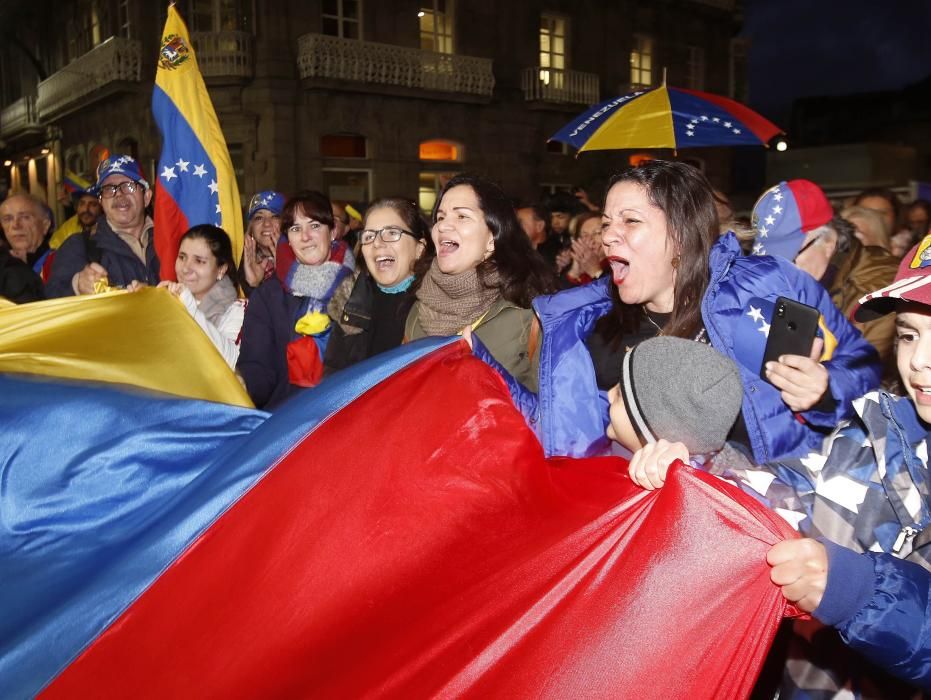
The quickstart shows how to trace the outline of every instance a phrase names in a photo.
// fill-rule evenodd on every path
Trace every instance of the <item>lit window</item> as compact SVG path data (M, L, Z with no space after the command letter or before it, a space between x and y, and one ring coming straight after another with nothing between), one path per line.
M322 34L349 39L362 39L361 26L362 0L323 0L322 19Z
M453 0L423 0L418 14L419 20L421 49L440 53L453 54Z
M431 140L421 142L419 148L419 159L425 161L435 161L458 162L462 162L462 149L461 145L454 142L443 140Z
M566 55L567 31L567 19L558 15L544 14L541 16L540 35L540 66L539 77L541 82L552 87L562 87L564 80L564 71L567 65Z
M327 134L320 137L320 154L322 157L341 158L361 158L363 159L367 157L367 142L364 136L356 134Z
M631 67L630 76L631 86L635 88L640 87L648 87L652 85L653 39L650 37L642 35L634 35L634 47L631 52L630 61Z

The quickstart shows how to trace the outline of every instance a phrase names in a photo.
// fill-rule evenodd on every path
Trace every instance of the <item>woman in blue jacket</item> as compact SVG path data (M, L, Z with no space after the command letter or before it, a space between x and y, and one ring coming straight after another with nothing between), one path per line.
M786 260L768 256L744 257L733 233L720 237L711 186L698 170L683 163L656 160L618 174L610 181L603 220L603 241L612 272L611 278L533 301L543 329L539 374L540 390L535 398L515 385L515 396L537 430L547 455L589 456L606 450L607 403L605 390L617 382L624 349L651 335L663 334L709 343L738 364L744 387L743 405L732 438L749 446L757 462L805 453L850 412L852 400L879 384L880 367L875 351L838 311L821 285ZM766 367L767 382L759 376L768 325L765 316L779 295L820 309L824 336L816 341L810 357L786 355ZM600 327L613 321L613 338Z

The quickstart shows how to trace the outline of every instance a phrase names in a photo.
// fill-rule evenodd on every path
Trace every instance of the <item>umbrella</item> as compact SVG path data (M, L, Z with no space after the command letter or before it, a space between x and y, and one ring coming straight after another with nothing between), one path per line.
M567 143L580 151L622 149L703 147L708 146L764 145L783 130L749 108L731 99L710 93L666 86L665 83L657 88L639 90L598 104L574 119L549 140Z

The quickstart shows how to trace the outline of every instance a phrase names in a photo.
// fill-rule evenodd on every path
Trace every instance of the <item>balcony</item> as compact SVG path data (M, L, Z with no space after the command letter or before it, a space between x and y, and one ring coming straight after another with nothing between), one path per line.
M375 86L389 87L393 93L399 88L417 91L417 96L424 96L421 91L444 93L443 99L455 99L452 94L490 98L495 84L491 59L437 53L387 44L346 39L317 34L307 34L298 39L298 67L302 79L334 81L333 87L347 88L346 81L363 84L368 88Z
M111 37L38 84L38 112L47 121L83 107L90 101L125 87L125 83L139 83L141 78L141 45L139 41L116 37Z
M43 129L39 117L36 96L31 95L23 97L4 108L0 113L0 137L7 139L29 133L38 133Z
M538 67L525 68L522 73L522 87L526 101L533 102L574 104L593 105L599 101L599 75L578 71Z
M251 33L236 31L223 31L221 32L195 32L191 34L198 65L204 78L216 82L231 79L235 82L246 82L254 76L254 38Z

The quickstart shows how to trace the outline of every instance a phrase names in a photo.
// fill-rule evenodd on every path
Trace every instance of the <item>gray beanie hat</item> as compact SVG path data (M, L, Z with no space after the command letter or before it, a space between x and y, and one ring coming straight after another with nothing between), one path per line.
M634 429L645 443L654 443L660 438L683 442L692 454L702 454L716 451L722 448L740 410L743 396L742 382L736 365L709 345L681 338L660 336L642 342L627 352L623 358L621 385L626 408Z

